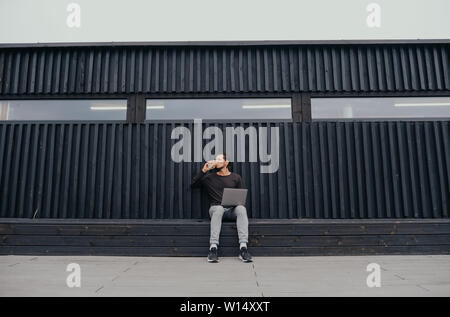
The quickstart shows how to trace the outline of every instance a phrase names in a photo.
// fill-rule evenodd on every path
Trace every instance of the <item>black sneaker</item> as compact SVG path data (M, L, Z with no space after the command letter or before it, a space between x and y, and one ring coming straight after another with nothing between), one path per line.
M239 259L243 261L244 262L253 262L252 257L248 251L246 247L242 247L240 250L239 257Z
M210 248L207 259L209 263L210 262L215 263L219 262L218 257L217 248L215 247L211 248Z

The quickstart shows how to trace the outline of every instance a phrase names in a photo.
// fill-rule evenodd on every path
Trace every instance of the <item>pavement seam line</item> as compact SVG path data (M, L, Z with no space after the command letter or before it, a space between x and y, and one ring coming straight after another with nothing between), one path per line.
M395 274L393 275L402 280L406 280L407 279L397 274Z
M260 285L259 284L257 275L254 263L252 263L252 268L254 273L256 285L257 285L257 289L260 290L262 298L263 296L264 298L264 294Z
M424 290L429 292L430 290L424 287L419 284L416 285L416 286Z

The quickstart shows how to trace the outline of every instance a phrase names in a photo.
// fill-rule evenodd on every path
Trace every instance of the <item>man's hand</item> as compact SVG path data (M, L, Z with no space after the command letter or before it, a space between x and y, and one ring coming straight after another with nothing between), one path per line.
M214 168L216 164L214 160L212 160L207 162L206 162L202 169L202 172L205 173L210 170Z

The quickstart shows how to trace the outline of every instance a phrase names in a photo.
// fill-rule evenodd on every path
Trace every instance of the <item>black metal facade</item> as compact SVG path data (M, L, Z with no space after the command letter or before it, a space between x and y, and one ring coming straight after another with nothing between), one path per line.
M241 174L249 193L247 207L251 218L445 218L449 215L450 191L450 121L436 121L432 122L323 122L303 123L279 122L215 123L217 127L234 126L278 127L280 134L280 164L277 173L260 174L259 163L234 162L233 170ZM153 123L137 124L115 123L9 123L0 123L0 217L79 218L137 218L141 219L178 218L208 218L206 196L198 190L190 190L189 185L193 174L201 169L202 163L176 163L171 160L171 147L177 140L170 139L172 128L183 125L192 129L192 123Z
M192 127L192 123L172 122L135 123L143 120L145 96L156 96L189 98L197 94L205 97L292 96L294 121L308 117L309 96L412 95L450 95L449 43L321 44L297 45L199 45L157 46L127 45L0 47L0 99L23 98L116 98L120 96L128 98L127 122L0 122L0 217L34 218L168 219L181 218L195 219L208 217L206 196L188 188L193 174L201 168L201 163L175 163L169 158L173 141L169 134L175 126L183 125ZM360 218L448 218L450 205L450 143L449 120L436 121L307 122L228 122L204 123L204 127L213 124L223 129L228 126L278 127L280 132L280 166L276 174L259 173L259 163L234 163L233 170L241 174L249 191L247 207L251 218ZM295 108L297 103L302 104L300 112Z
M410 44L296 45L226 46L111 46L73 47L18 47L0 48L0 95L71 94L170 93L243 93L247 92L266 93L295 92L400 92L423 91L450 91L449 43Z

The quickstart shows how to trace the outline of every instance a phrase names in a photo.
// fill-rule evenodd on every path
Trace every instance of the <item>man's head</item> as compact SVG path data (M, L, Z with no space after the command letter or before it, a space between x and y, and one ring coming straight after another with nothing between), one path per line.
M216 160L216 164L215 168L221 170L219 169L227 168L229 164L229 161L228 161L225 153L221 154L218 154L216 157L215 162Z

